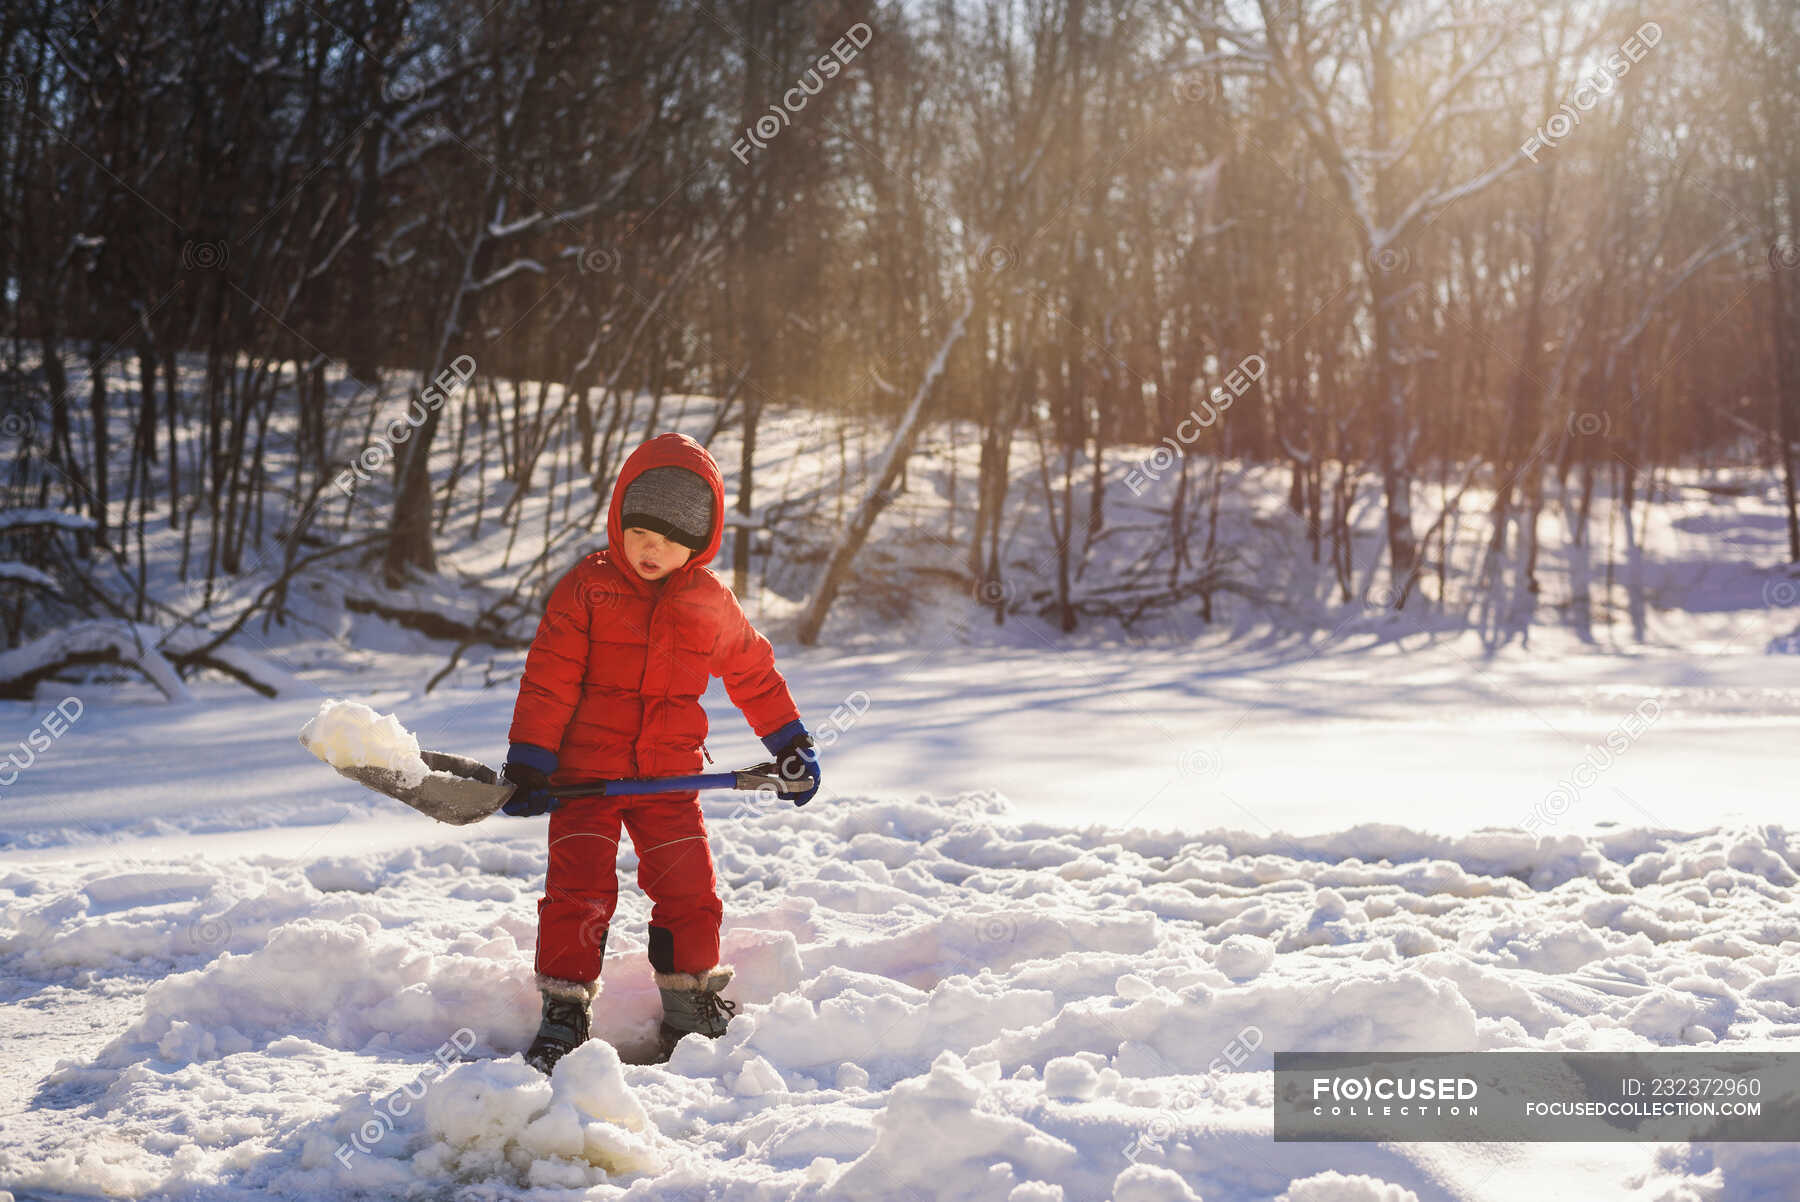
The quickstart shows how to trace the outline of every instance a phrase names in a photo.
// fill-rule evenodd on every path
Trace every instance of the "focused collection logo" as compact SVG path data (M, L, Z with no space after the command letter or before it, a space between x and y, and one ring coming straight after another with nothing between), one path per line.
M1272 1134L1276 1141L1447 1142L1589 1142L1800 1141L1800 1053L1733 1051L1550 1052L1506 1049L1475 1052L1273 1052Z
M1479 1107L1473 1103L1479 1092L1479 1084L1470 1077L1380 1077L1331 1075L1313 1078L1311 1092L1314 1116L1327 1117L1425 1117L1479 1115Z

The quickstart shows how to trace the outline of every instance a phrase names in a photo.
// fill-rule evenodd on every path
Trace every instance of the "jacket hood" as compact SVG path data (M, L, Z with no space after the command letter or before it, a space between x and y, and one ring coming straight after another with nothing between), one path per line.
M721 545L725 502L722 474L716 462L707 450L690 436L669 431L640 444L625 461L611 495L607 524L608 546L622 550L623 531L622 508L624 495L631 482L644 471L658 467L679 467L693 471L707 481L713 497L713 523L705 549L695 552L678 572L705 566L715 557Z

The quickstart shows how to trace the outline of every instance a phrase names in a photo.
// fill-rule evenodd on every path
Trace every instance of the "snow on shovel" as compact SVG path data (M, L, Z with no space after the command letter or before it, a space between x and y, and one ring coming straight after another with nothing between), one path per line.
M301 730L299 740L310 752L348 778L395 799L439 821L460 826L476 822L498 811L516 790L514 784L501 780L488 765L465 756L419 749L417 738L403 727L394 715L382 715L358 702L331 699ZM590 796L618 796L722 788L780 793L805 791L810 781L782 781L774 763L765 763L740 771L651 779L586 781L549 787L558 800Z

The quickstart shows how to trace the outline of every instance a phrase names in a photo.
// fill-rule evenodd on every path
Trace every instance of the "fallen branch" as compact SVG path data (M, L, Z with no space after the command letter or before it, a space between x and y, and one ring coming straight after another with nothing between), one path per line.
M94 619L50 632L0 655L0 698L31 700L38 684L68 669L110 662L135 668L171 701L185 702L194 699L173 664L156 648L160 631L146 624L121 624Z
M1191 598L1212 593L1230 593L1255 601L1267 601L1266 597L1254 589L1224 575L1205 575L1182 583L1173 588L1141 589L1123 586L1093 590L1070 598L1070 604L1080 616L1110 618L1128 628L1142 620L1153 611L1173 607ZM1037 616L1048 619L1061 609L1052 589L1033 590L1030 599L1038 605Z
M436 611L398 607L373 598L348 595L344 597L344 607L352 612L372 614L435 638L458 641L465 644L484 643L507 649L517 649L529 646L529 640L509 633L504 627L492 621L494 609L483 611L472 624Z
M28 564L10 561L0 561L0 581L7 581L29 585L54 593L59 592L56 580L40 569Z
M566 543L588 535L598 514L602 496L596 492L594 507L583 521L566 526L562 532L548 539L535 558L520 571L512 589L481 611L476 620L476 626L481 627L493 621L505 606L519 604L518 595L526 582L535 577L548 561L553 551L558 553ZM459 642L443 667L428 680L423 691L428 694L457 667L465 651L480 639L466 639ZM518 645L528 647L531 640L524 640Z

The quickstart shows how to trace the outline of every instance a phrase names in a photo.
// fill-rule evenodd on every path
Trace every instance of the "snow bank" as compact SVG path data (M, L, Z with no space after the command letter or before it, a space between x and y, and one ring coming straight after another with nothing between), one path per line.
M370 767L394 771L403 787L414 787L422 783L428 773L416 736L406 729L393 714L381 714L363 703L335 698L322 704L316 716L301 729L300 741L319 758L335 768Z
M1061 1139L1045 1135L1021 1118L980 1110L985 1087L999 1081L999 1066L991 1063L971 1071L955 1052L942 1051L923 1077L896 1086L874 1124L878 1136L873 1147L835 1178L830 1187L834 1197L878 1202L908 1193L945 1200L1008 1199L1022 1182L1052 1183L1064 1177L1080 1157L1075 1147Z
M288 1035L300 1035L330 1048L427 1052L456 1029L472 1029L483 1046L495 1038L518 1039L523 1027L518 1018L536 996L521 974L517 949L510 937L489 940L475 953L429 954L365 913L339 922L305 918L276 927L262 947L248 955L225 953L201 970L172 975L154 984L145 995L143 1016L101 1051L97 1064L121 1068L151 1056L170 1061L193 1061L251 1049Z
M662 1141L623 1076L617 1052L604 1042L590 1042L563 1059L550 1081L518 1058L458 1066L426 1094L423 1111L425 1146L410 1157L418 1175L469 1181L504 1181L535 1187L583 1189L612 1177L659 1172L665 1165L657 1146Z
M1294 1181L1279 1202L1419 1202L1417 1195L1411 1190L1363 1175L1345 1175L1332 1170Z

